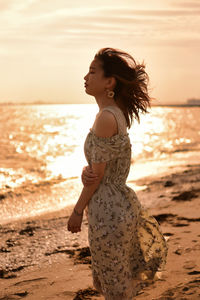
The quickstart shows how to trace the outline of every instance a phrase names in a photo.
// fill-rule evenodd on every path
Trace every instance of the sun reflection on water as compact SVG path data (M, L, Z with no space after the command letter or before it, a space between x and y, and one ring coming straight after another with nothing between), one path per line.
M132 140L134 146L133 150L134 154L135 157L143 156L145 151L148 157L148 153L154 153L152 152L157 150L156 149L155 145L156 143L159 139L159 135L161 135L165 129L165 127L164 120L159 117L159 116L146 114L146 116L142 115L141 118L140 124L139 124L135 122L133 126L130 131L131 140Z
M5 147L5 154L9 153L10 161L7 158L7 164L15 166L24 168L24 178L28 173L34 179L34 172L41 170L46 172L46 178L50 179L59 176L67 178L80 176L82 168L86 163L83 150L84 141L89 130L92 126L95 116L98 111L97 105L75 105L44 105L21 107L13 111L13 116L8 119L5 135L7 134L7 143ZM199 128L197 123L198 115L198 111L189 109L153 107L150 113L145 115L141 115L140 125L135 121L129 132L129 136L132 144L132 161L142 163L149 161L157 161L165 159L171 159L173 153L198 150L200 146ZM40 173L35 173L35 178L41 179ZM146 166L142 170L145 173Z
M11 195L1 202L0 219L33 214L34 215L43 211L55 210L75 202L82 187L80 176L82 168L86 163L83 148L85 139L98 111L97 105L37 105L2 107L0 129L1 134L0 169L0 189ZM157 175L183 167L188 163L199 163L200 137L199 108L169 108L153 107L150 114L142 115L140 125L135 121L129 132L132 148L132 163L127 184L134 185L134 189L139 190L135 185L135 180L148 176ZM146 188L143 185L140 189Z

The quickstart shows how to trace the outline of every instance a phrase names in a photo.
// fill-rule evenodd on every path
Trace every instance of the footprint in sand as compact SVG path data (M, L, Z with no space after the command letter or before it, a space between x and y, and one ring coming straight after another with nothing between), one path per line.
M200 273L200 271L195 270L187 273L189 274L187 275L199 275Z
M195 262L196 261L186 261L183 267L185 269L192 269L196 267L197 266Z
M43 280L48 279L45 277L39 277L41 278L36 278L28 280L24 280L16 283L13 285L18 286L23 286L27 284L28 282L28 284L32 282Z
M28 294L28 292L26 291L22 291L24 292L19 292L14 294L6 295L2 298L0 298L0 300L15 300L23 298L27 296Z
M156 298L156 300L173 299L193 299L195 300L200 299L199 289L200 279L195 280L184 283L183 285L182 283L177 285L177 286L167 290L158 298ZM193 298L185 298L185 296L188 296Z
M178 195L173 197L172 200L173 201L192 201L190 200L199 196L193 191L185 191L183 192Z
M82 290L78 290L80 291L76 292L76 296L72 299L74 300L89 299L91 299L87 297L90 296L99 296L100 294L99 292L94 289L89 287L89 288Z

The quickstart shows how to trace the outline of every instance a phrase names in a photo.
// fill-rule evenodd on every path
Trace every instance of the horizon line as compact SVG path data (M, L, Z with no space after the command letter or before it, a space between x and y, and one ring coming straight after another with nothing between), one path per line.
M6 102L0 102L0 105L35 105L68 105L75 104L73 105L79 104L83 105L84 104L96 104L94 103L87 102L81 103L76 103L72 102L68 103L62 102L48 102L42 101L24 102L13 102L10 101ZM186 102L181 102L183 103L165 103L151 104L152 107L157 106L169 106L174 107L172 106L189 107L200 106L200 104L190 104Z

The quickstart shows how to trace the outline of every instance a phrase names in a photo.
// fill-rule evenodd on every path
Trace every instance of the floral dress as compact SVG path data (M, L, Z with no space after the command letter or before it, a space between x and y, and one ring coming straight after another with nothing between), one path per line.
M91 128L86 138L84 147L85 155L89 165L95 163L106 162L106 166L104 176L99 186L93 195L88 206L88 236L92 261L92 272L94 285L97 290L104 295L106 300L131 300L144 285L144 280L152 279L157 271L161 271L165 265L166 261L168 247L157 222L154 217L149 215L146 209L142 207L134 191L126 185L126 180L129 172L131 159L131 146L124 115L118 107L110 106L103 109L109 111L114 114L118 124L118 134L111 137L97 137Z

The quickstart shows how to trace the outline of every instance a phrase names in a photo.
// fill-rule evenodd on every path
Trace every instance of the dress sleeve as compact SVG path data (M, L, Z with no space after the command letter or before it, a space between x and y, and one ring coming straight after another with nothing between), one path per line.
M122 141L118 135L104 138L105 137L99 137L92 133L91 148L91 162L96 163L107 162L117 158L118 157L120 157L123 148L123 144Z

